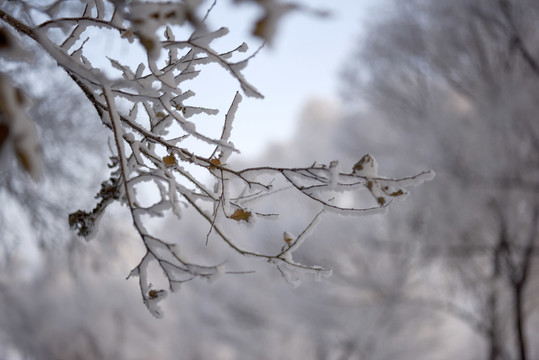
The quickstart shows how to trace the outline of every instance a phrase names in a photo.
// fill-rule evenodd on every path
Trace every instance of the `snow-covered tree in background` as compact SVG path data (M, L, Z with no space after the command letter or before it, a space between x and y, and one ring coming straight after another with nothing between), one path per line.
M215 235L239 255L265 260L273 264L286 279L293 280L292 271L299 270L328 275L328 270L316 265L304 265L294 260L292 254L301 245L323 213L329 211L345 214L370 214L385 210L391 203L404 197L407 188L432 178L431 171L405 178L391 179L378 176L376 161L368 154L347 169L341 169L338 161L293 168L262 166L237 170L229 165L230 157L238 151L230 140L233 122L243 96L263 98L257 89L244 78L242 71L257 52L241 57L248 49L245 43L225 51L216 50L213 42L227 34L227 28L209 29L205 22L208 12L198 0L176 2L87 0L78 2L1 1L0 12L3 62L38 61L41 56L50 57L74 82L112 137L111 177L103 182L96 197L99 201L92 211L79 210L69 215L69 225L89 241L95 234L98 223L108 205L118 201L128 207L134 227L144 246L142 257L128 277L138 277L143 301L154 316L162 316L158 303L168 295L165 289L152 285L159 282L152 268L158 269L171 291L178 289L179 285L194 278L212 278L226 271L221 261L209 263L209 259L193 259L183 251L192 242L212 245L210 237ZM295 236L283 229L280 248L273 252L259 252L227 235L230 228L254 223L256 219L276 217L274 213L260 211L253 204L253 200L262 199L285 186L318 205L311 218ZM24 94L16 87L20 81L15 73L3 73L1 79L0 103L1 109L0 146L4 157L16 158L23 169L36 180L42 177L44 167L36 128L28 113ZM210 64L217 64L236 81L241 92L231 92L229 106L220 123L203 132L202 122L214 121L220 112L211 105L197 105L190 83ZM189 207L208 223L207 235L196 239L164 240L152 227L151 218L172 215L181 218ZM262 17L253 20L253 34L270 43L280 16L301 6L276 1L252 2L262 10ZM100 34L143 48L141 60L101 58L85 45ZM361 192L367 193L372 199L360 198L361 202L341 202L344 193ZM41 49L33 54L24 46L29 38ZM209 174L211 180L207 182L201 172Z
M106 169L100 170L107 161L107 153L92 151L96 149L106 149L106 131L99 125L86 121L85 114L92 111L91 104L85 104L83 97L58 98L57 93L69 93L77 90L75 85L70 83L65 73L49 59L43 59L31 67L26 63L11 63L6 69L12 74L18 74L17 79L18 86L25 90L26 97L32 98L28 116L34 120L41 144L41 151L43 155L43 176L40 182L27 181L24 175L25 167L18 168L14 162L9 162L10 152L4 148L2 154L2 165L6 171L0 172L1 183L0 196L4 205L0 209L0 226L2 230L0 237L0 244L5 250L3 255L9 257L15 254L14 248L27 237L33 245L45 249L62 244L71 236L66 230L66 215L76 206L91 207L94 201L91 197L84 199L79 197L81 192L92 193L99 184L99 178L105 176ZM45 86L32 86L42 73L47 73L49 78ZM84 156L71 151L66 150L77 148L84 152Z
M414 160L432 167L439 175L438 179L413 201L418 207L388 220L399 239L378 237L370 244L381 250L403 252L423 259L423 267L434 286L427 292L410 294L410 300L447 313L463 321L485 339L485 356L489 359L529 359L538 357L537 338L537 257L539 253L539 130L537 96L539 92L539 34L537 30L539 10L537 1L419 1L396 2L390 15L374 27L363 39L358 61L348 68L346 94L361 104L369 119L377 119L387 141L378 153L415 153ZM357 140L366 130L355 116L344 129L351 136L348 148L357 152ZM401 166L411 165L404 160Z
M180 296L170 296L163 304L165 316L156 322L139 302L137 284L123 278L140 255L140 247L133 245L138 236L122 218L119 206L113 206L102 220L95 240L88 243L74 237L66 247L44 252L39 271L28 277L24 264L13 264L3 271L0 283L0 300L9 311L0 315L0 349L9 349L29 357L60 359L84 358L145 359L153 356L162 359L230 359L245 358L262 359L289 358L330 359L349 358L433 360L432 354L439 354L441 359L451 358L449 349L457 343L440 344L440 330L431 311L425 314L419 306L402 307L398 302L399 293L414 277L412 263L416 260L405 253L391 256L374 251L362 241L372 236L373 227L387 228L384 214L355 218L351 226L349 217L327 213L306 245L297 250L294 257L302 263L322 263L332 268L333 274L329 281L318 282L310 277L303 278L301 287L292 287L280 279L281 275L262 262L241 257L229 257L227 266L255 270L257 274L224 277L208 285L205 281L194 281L183 287ZM356 161L354 154L339 153L336 148L342 139L338 134L343 123L335 104L318 98L306 104L298 131L289 142L274 145L255 163L278 164L285 161L293 165L320 159L327 163L336 156L351 168ZM279 226L293 233L310 221L309 200L289 202L295 191L290 189L272 195L271 208L286 215L279 220ZM261 222L251 231L236 231L235 240L259 245L262 253L282 248L282 231L272 222ZM163 236L197 237L205 234L205 220L194 211L185 212L181 223L169 216L162 224ZM226 244L213 242L206 248L203 242L197 249L181 248L194 256L222 258L227 253ZM306 135L324 140L313 143Z

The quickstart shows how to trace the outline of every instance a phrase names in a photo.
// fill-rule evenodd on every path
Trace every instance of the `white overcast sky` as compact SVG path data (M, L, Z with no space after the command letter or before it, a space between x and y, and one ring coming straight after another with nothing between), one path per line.
M320 18L307 13L296 12L285 16L278 29L277 35L272 46L264 48L250 63L244 72L247 79L265 96L265 100L244 99L237 114L232 140L245 157L251 158L261 153L268 144L289 139L293 134L305 103L312 97L338 98L339 72L346 59L355 49L362 26L365 20L375 15L375 0L297 0L312 8L328 10L333 14L327 18ZM231 30L228 39L230 48L245 41L250 45L250 51L254 51L260 42L248 37L250 27L257 16L256 9L251 5L231 6L231 0L219 0L209 18L209 23L215 27L226 26ZM234 95L223 90L220 94L229 103Z

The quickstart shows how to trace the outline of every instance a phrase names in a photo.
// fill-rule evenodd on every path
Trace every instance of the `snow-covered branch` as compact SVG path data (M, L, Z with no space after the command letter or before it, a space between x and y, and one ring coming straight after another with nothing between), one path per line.
M145 247L145 253L129 275L138 276L143 301L154 316L162 316L158 302L166 297L167 290L153 288L148 267L157 264L173 292L180 284L195 278L212 278L224 272L223 264L197 265L178 250L177 244L167 242L152 233L145 219L172 214L181 219L185 207L190 207L209 223L208 237L214 233L238 255L261 259L274 264L288 281L295 283L294 269L321 274L330 273L318 265L305 265L295 261L292 256L313 230L320 217L327 211L346 215L382 212L394 201L405 197L408 187L433 179L434 172L425 172L405 178L392 179L379 176L376 161L368 154L347 171L341 170L338 160L327 165L317 164L302 168L272 167L263 166L237 170L228 164L230 156L238 151L230 140L234 119L243 97L239 90L231 99L231 104L222 120L220 136L209 134L197 128L199 116L219 116L219 110L193 105L191 98L196 95L189 87L208 63L218 65L237 81L244 96L262 99L262 95L241 73L258 50L249 55L246 43L224 52L214 50L213 41L228 34L227 28L210 30L198 13L202 1L168 2L138 2L122 3L114 1L88 0L81 9L57 2L50 6L32 8L48 20L35 24L16 18L22 6L33 7L27 2L0 5L0 20L17 32L32 39L67 72L93 106L102 122L112 133L115 147L111 177L104 182L98 196L101 200L92 212L78 211L69 216L69 225L88 240L94 235L100 217L108 204L118 200L129 209L133 225ZM311 201L318 211L297 238L286 231L283 236L284 247L276 253L264 253L244 248L225 230L232 224L252 224L256 218L276 217L253 207L253 201L281 191L275 184L281 182L298 195ZM140 44L146 55L139 64L104 56L100 61L91 56L86 42L98 31L109 31L117 36L116 41ZM268 7L269 2L262 2L266 16L256 24L255 36L270 37L277 18L294 7ZM141 185L153 187L155 199L149 204L143 200ZM194 30L187 38L179 39L177 27ZM111 76L108 66L120 73L119 79ZM201 149L209 145L212 150L208 155ZM202 176L200 172L208 175L211 184ZM10 83L1 79L4 89ZM193 140L202 146L191 146ZM7 90L0 94L6 98ZM361 196L365 192L370 200ZM230 60L242 56L241 60Z

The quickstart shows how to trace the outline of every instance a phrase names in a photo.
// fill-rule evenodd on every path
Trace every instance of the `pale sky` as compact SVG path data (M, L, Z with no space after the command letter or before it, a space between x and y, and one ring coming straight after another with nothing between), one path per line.
M330 11L331 16L322 18L307 12L296 11L285 16L279 25L273 44L262 49L243 72L247 80L266 97L262 100L244 97L235 119L231 140L240 151L243 160L253 159L262 153L270 144L290 140L293 136L306 103L314 98L324 98L335 103L338 99L339 77L340 69L357 47L362 26L369 18L376 17L378 6L384 0L293 0L311 8ZM201 116L191 119L204 134L219 137L223 118L238 88L238 83L224 70L215 65L203 69L197 78L182 85L195 91L197 96L189 100L191 105L215 108L221 110L217 118L205 119ZM260 15L258 7L251 4L233 4L231 0L218 0L207 21L212 31L224 26L230 29L229 34L212 42L212 47L221 52L230 51L245 42L249 45L248 53L234 59L238 61L251 54L260 46L261 41L250 35L251 28ZM86 49L92 49L87 55L94 64L100 64L104 67L110 66L104 55L109 56L135 68L145 56L143 49L138 43L119 42L117 34L94 30L102 36L96 36L86 45ZM208 9L214 0L207 0L204 9Z
M281 23L274 44L263 49L250 63L244 72L247 79L265 96L264 100L245 98L238 111L234 128L232 140L245 158L251 158L257 156L271 143L288 140L293 134L305 104L312 97L323 97L332 100L338 99L339 70L356 47L362 23L373 14L375 0L300 0L299 2L314 8L332 11L332 16L328 18L320 18L307 13L296 12L285 17ZM240 44L244 41L250 45L250 51L254 51L260 42L249 36L249 26L257 16L254 7L247 4L239 6L230 6L231 0L218 0L208 22L216 27L225 26L231 30L227 37L231 48ZM220 93L227 103L231 101L233 94L224 90Z

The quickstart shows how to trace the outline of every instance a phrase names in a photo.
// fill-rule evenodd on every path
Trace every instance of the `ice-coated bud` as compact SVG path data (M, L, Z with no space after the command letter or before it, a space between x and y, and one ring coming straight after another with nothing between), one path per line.
M295 236L287 231L286 230L283 234L283 239L286 244L290 244L295 240Z
M376 177L378 174L378 165L375 159L370 154L366 154L354 165L353 170L354 174L359 176L370 177Z

